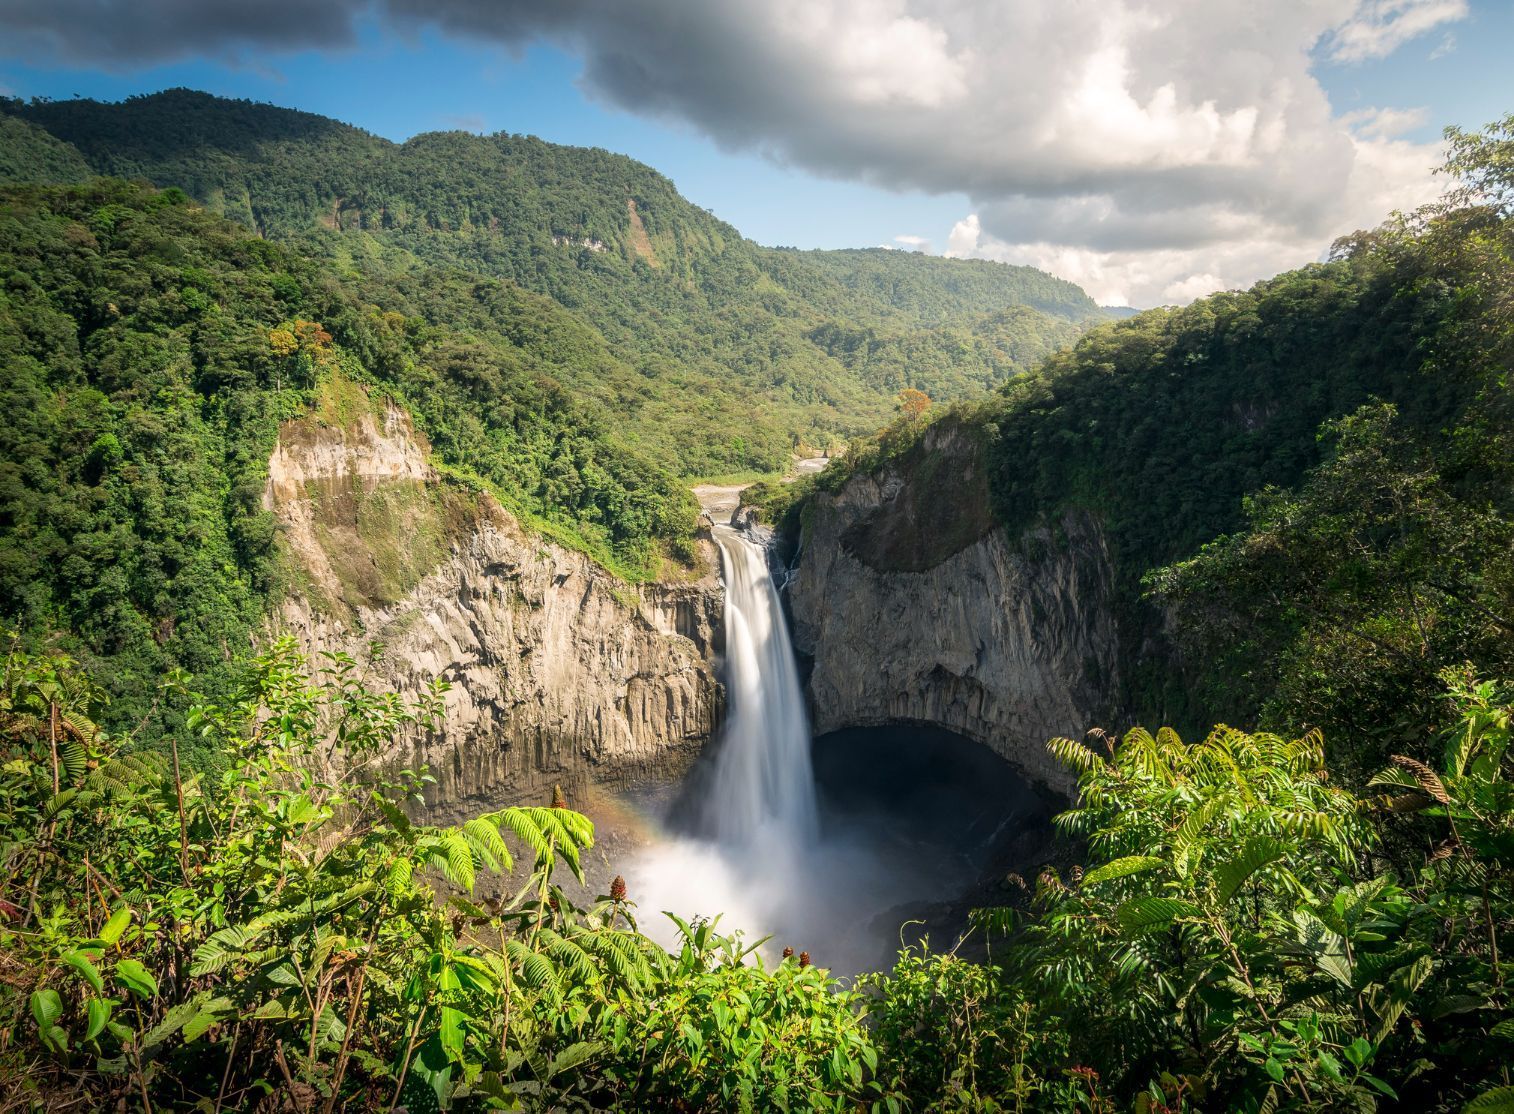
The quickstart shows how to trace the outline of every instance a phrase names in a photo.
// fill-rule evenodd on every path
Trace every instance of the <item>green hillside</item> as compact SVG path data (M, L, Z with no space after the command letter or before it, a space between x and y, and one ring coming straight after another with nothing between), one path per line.
M553 299L596 333L619 364L613 385L582 368L563 381L576 391L611 398L626 441L681 475L778 468L798 442L822 443L874 429L890 417L896 392L910 385L947 400L995 386L1073 340L1100 312L1079 288L1031 269L886 252L803 252L762 248L679 195L669 179L627 157L504 134L431 133L397 144L312 114L174 90L119 103L0 101L0 111L46 131L98 173L179 187L211 210L326 261L360 285L411 276L415 310L439 326L474 311L423 295L458 272L511 283ZM51 151L5 171L13 181L76 177L73 161L56 170Z
M1468 660L1490 675L1514 670L1514 450L1507 370L1514 355L1514 224L1498 209L1483 207L1427 215L1341 240L1330 259L1233 292L1103 325L984 401L944 417L969 426L987 446L992 512L1014 537L1080 509L1102 522L1114 561L1126 714L1192 729L1220 720L1297 731L1320 726L1345 750L1338 760L1366 766L1397 750L1423 754L1442 686L1440 671ZM813 481L834 490L853 472L895 455L925 476L930 462L916 450L922 425L901 422ZM775 517L787 511L794 490L758 491Z
M0 403L11 417L0 432L0 616L30 632L69 631L74 652L103 662L123 718L143 713L162 674L176 664L214 680L284 585L278 565L272 522L260 501L279 422L307 413L335 379L365 383L406 407L458 482L487 490L521 516L631 577L654 575L663 559L686 560L695 523L694 500L664 467L634 451L619 435L608 403L577 395L562 384L587 375L611 392L625 371L594 332L547 298L468 276L437 275L426 287L334 278L319 261L279 247L193 205L184 194L109 180L79 186L0 188ZM459 308L427 319L417 308L440 304Z

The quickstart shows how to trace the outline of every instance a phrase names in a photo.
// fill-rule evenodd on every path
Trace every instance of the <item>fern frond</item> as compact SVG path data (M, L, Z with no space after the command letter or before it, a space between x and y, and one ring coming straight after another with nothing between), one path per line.
M1048 741L1046 745L1050 754L1063 765L1078 774L1085 774L1097 768L1102 761L1096 753L1081 742L1063 737L1057 737Z
M1150 856L1126 856L1103 864L1084 875L1082 883L1085 887L1150 871L1165 865L1162 859Z
M217 973L243 957L262 930L255 925L230 926L214 933L194 952L190 972L191 976L198 978Z
M528 947L523 941L513 939L506 942L506 951L517 972L519 982L528 988L546 994L554 1000L560 996L557 971L545 955Z
M1280 842L1268 836L1252 836L1237 854L1220 865L1214 873L1217 896L1222 903L1229 902L1251 876L1260 870L1272 864L1282 857L1285 849Z
M461 833L483 865L493 871L510 871L513 867L513 859L497 825L490 816L480 816L465 822L461 827Z
M78 781L87 771L87 756L84 746L76 739L71 738L59 747L58 754L65 775L70 782Z
M1176 899L1148 896L1134 899L1123 904L1116 910L1116 918L1122 930L1131 934L1140 934L1168 927L1176 918L1194 915L1198 910L1190 903Z
M385 888L392 899L400 896L410 887L413 873L413 862L408 858L402 857L396 859L390 866L385 879Z
M595 986L601 981L600 972L589 953L575 941L549 929L543 929L539 938L545 945L547 951L561 972L571 976L574 983L579 986Z
M439 829L420 841L418 847L428 866L440 871L447 880L465 890L471 892L475 881L475 869L473 851L468 842L457 829Z
M1451 798L1439 776L1425 763L1403 755L1393 755L1390 760L1394 765L1408 771L1423 792L1437 802L1447 805L1451 804Z

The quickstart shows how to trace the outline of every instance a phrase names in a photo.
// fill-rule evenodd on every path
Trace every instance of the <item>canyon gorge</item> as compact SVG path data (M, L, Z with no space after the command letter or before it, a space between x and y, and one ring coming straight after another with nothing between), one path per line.
M535 534L486 494L462 490L439 477L407 415L391 403L375 403L343 424L312 417L285 424L270 462L264 504L276 514L296 585L275 611L272 628L294 634L307 654L350 653L395 691L418 696L434 677L450 683L440 730L408 740L393 762L429 765L438 781L427 800L437 817L463 814L481 805L538 796L550 789L676 782L716 734L722 715L723 593L710 518L735 519L769 553L770 532L738 509L739 488L706 491L698 571L681 580L627 585L583 555ZM946 503L899 465L851 477L837 494L819 493L791 567L778 569L804 673L806 705L817 736L852 728L912 724L945 729L987 747L1026 778L1058 794L1068 790L1067 773L1045 753L1047 737L1081 733L1111 713L1117 669L1108 554L1094 519L1069 514L1056 538L1047 529L1016 542L990 522L981 462L969 437L948 425L928 432L925 446L958 481Z

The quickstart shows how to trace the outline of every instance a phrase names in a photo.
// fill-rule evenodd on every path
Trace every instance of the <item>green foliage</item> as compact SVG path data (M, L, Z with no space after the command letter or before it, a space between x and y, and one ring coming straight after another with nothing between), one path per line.
M1317 732L1297 739L1218 728L1199 744L1187 745L1172 730L1130 732L1119 743L1054 740L1049 749L1079 777L1078 806L1056 819L1087 851L1087 868L1046 869L1019 908L980 910L979 924L1002 935L999 970L905 956L892 975L873 978L885 1000L873 1010L883 1065L899 1051L918 1075L905 1088L942 1108L997 1109L1012 1094L1019 1109L1186 1110L1375 1109L1385 1101L1424 1111L1493 1108L1506 1085L1509 947L1514 905L1509 691L1506 686L1448 673L1452 719L1442 771L1405 757L1373 780L1380 796L1361 798L1331 783ZM1419 839L1406 838L1405 823L1417 824Z
M1100 312L1079 288L1033 269L878 251L824 253L762 248L679 196L669 180L644 165L602 150L556 146L531 137L433 132L398 145L322 117L179 89L119 103L0 101L0 113L33 124L101 173L179 187L214 211L328 262L336 272L389 286L403 275L413 299L399 310L463 332L495 303L519 299L513 283L566 309L564 385L605 403L629 442L682 476L779 470L797 439L822 444L882 425L898 389L916 386L944 400L994 386L1072 340ZM477 290L459 299L436 288L463 275ZM48 180L52 165L39 159L31 179Z
M1450 153L1444 171L1458 177L1462 185L1456 200L1462 203L1480 203L1495 206L1504 217L1512 215L1510 206L1514 203L1514 114L1485 127L1481 132L1470 133L1453 126L1444 130Z
M1361 774L1379 766L1395 748L1420 752L1439 689L1438 672L1468 658L1485 668L1514 669L1509 632L1514 629L1514 583L1508 566L1514 523L1488 506L1457 495L1419 439L1404 431L1392 408L1378 403L1330 426L1335 452L1294 493L1268 489L1247 500L1248 530L1212 543L1191 560L1161 571L1149 583L1180 618L1190 644L1249 685L1266 721L1286 723L1355 723L1352 747L1340 763Z
M6 112L0 111L0 184L30 181L63 182L79 182L93 176L93 171L74 148L50 135L45 130Z
M639 1013L613 1021L607 1042L611 1057L603 1068L617 1108L743 1111L784 1110L850 1111L865 1097L883 1095L883 1089L869 1081L877 1067L877 1053L859 1015L861 1000L853 993L844 991L822 971L787 958L770 971L737 936L721 937L710 922L687 923L675 917L683 942L679 953L663 971Z
M769 972L707 924L686 926L683 950L673 957L639 935L624 890L577 908L553 879L562 868L577 875L594 830L585 817L562 808L508 808L440 829L415 822L406 810L430 776L385 765L391 744L434 723L444 684L415 703L364 689L349 658L329 654L312 674L285 641L253 661L245 687L223 704L195 700L186 727L225 755L223 776L188 775L162 754L125 753L87 717L99 694L65 657L31 657L13 646L0 687L0 956L5 957L0 992L0 1088L7 1102L152 1107L434 1109L851 1109L871 1094L876 1056L854 1000L820 972L789 962ZM515 873L500 895L474 892L486 873Z
M915 1109L977 1111L1070 1108L1076 1091L1057 1075L1048 1080L1039 1074L1043 1066L1066 1056L1067 1034L1056 1027L1033 1028L1034 1007L1000 968L922 949L903 951L891 972L862 977L860 987L873 998L868 1018L882 1057L880 1073Z
M557 379L562 363L581 360L566 313L523 291L481 301L493 331L476 338L364 299L410 308L404 290L356 289L317 266L186 204L182 195L103 181L76 188L18 189L0 195L0 354L8 370L0 394L11 417L0 439L0 612L35 637L66 630L70 648L99 664L116 700L107 722L134 725L166 710L154 703L155 679L172 667L188 668L213 694L231 683L229 661L282 587L272 517L262 508L267 462L281 424L321 405L316 417L343 425L370 403L354 380L407 404L444 465L527 519L632 578L653 575L665 557L689 553L696 505L666 470L625 446L594 401L577 400ZM477 279L433 285L434 298L480 304ZM333 380L358 397L331 411Z
M1079 778L1078 804L1057 822L1087 852L1087 869L1045 870L1018 908L980 911L997 964L914 950L848 991L802 960L767 968L737 936L678 920L684 943L671 955L640 936L623 887L581 909L554 882L594 841L588 820L563 808L508 808L444 829L417 823L405 809L429 777L384 765L391 744L433 721L444 685L415 703L365 690L350 659L330 654L312 674L284 642L254 661L233 700L195 700L185 725L224 755L222 776L185 775L168 751L125 752L92 721L99 694L68 659L10 651L0 692L0 952L2 956L0 1076L19 1100L184 1107L208 1098L231 1110L258 1104L557 1109L1042 1110L1374 1109L1385 1099L1423 1110L1498 1109L1506 1090L1514 872L1514 686L1449 671L1444 756L1439 769L1398 755L1362 799L1331 782L1317 732L1297 739L1220 728L1194 746L1169 729L1049 747ZM496 894L478 884L498 871L517 875Z

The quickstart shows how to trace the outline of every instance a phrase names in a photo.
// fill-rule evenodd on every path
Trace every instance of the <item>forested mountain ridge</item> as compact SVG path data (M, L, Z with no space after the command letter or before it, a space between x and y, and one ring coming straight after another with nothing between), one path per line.
M290 587L262 499L270 454L282 423L322 408L343 381L393 399L411 414L454 483L488 491L518 516L632 578L655 575L665 560L687 560L695 526L694 499L667 469L624 444L605 406L564 389L568 363L611 384L620 368L594 335L554 302L517 288L451 275L419 292L335 278L320 262L262 239L192 204L184 194L102 178L79 186L0 188L0 404L10 416L0 435L0 615L32 635L67 632L72 651L99 665L121 703L112 714L139 718L153 701L157 676L182 665L213 687L278 595ZM473 316L459 325L433 325L407 308L420 297L465 306Z
M988 389L1076 337L1098 311L1077 287L1029 269L881 251L826 253L761 248L679 196L667 178L627 157L506 135L427 134L401 145L308 113L177 90L118 103L0 101L0 229L0 340L7 362L5 405L17 415L0 451L0 614L29 633L68 632L70 648L108 676L121 721L144 714L159 674L185 666L212 686L289 581L260 495L278 425L320 404L334 379L363 384L409 411L451 481L487 489L516 515L632 579L651 578L688 560L695 523L687 476L782 468L799 442L824 443L883 424L906 385L944 395ZM180 530L175 509L189 513L195 527Z
M868 431L888 419L896 392L911 386L943 399L966 396L1001 382L1074 339L1101 312L1079 288L1029 268L882 251L810 252L763 248L679 196L668 178L624 156L503 134L429 133L398 144L312 114L176 90L117 103L3 101L0 111L43 130L61 146L28 145L38 154L32 165L7 168L10 179L77 178L74 152L96 172L180 187L212 210L326 259L355 279L416 275L423 290L439 270L506 280L554 299L601 336L629 371L614 399L625 437L681 474L692 475L777 467L799 439L815 443ZM585 374L564 381L575 390L603 394L600 378Z
M1337 242L1330 259L1176 309L1159 309L1101 326L985 400L942 416L975 442L987 480L986 506L948 504L965 527L940 526L937 536L971 544L991 520L1029 554L1048 536L1068 545L1062 523L1071 512L1097 523L1113 568L1121 685L1118 717L1194 730L1219 720L1293 732L1319 727L1337 741L1332 762L1358 771L1399 752L1425 757L1446 668L1468 661L1486 675L1514 671L1508 634L1514 627L1514 459L1509 438L1514 412L1508 385L1514 281L1514 224L1496 204L1428 211ZM834 492L854 474L888 465L927 488L943 482L922 421L901 420L809 483ZM752 494L781 516L800 490L767 488Z

